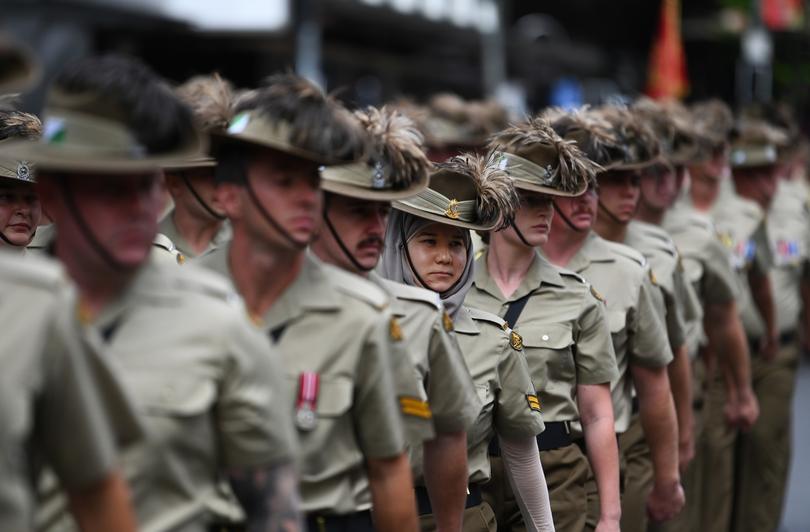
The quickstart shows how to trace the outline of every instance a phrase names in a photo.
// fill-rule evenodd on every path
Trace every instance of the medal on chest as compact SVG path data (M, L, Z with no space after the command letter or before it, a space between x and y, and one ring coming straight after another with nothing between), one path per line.
M299 430L306 431L311 431L316 427L317 423L316 409L319 391L319 374L314 372L302 372L299 377L298 395L296 402L295 423Z

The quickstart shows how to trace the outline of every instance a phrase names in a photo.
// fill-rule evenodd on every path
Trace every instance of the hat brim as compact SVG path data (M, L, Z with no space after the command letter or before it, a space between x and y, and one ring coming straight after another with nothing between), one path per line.
M561 191L555 188L532 184L514 179L512 181L515 188L517 189L540 193L552 196L561 197L576 197L580 196L586 192L588 187L588 183L584 183L581 188L574 192L569 192Z
M466 229L480 231L490 231L495 229L499 225L500 220L488 225L477 224L463 221L458 219L454 219L433 213L427 212L421 209L397 201L392 203L392 207L396 209L424 219Z
M193 159L186 161L173 162L161 166L164 170L177 171L206 168L216 168L218 163L215 159L208 157Z
M195 159L204 153L205 141L203 137L196 133L184 146L176 150L130 159L106 157L88 150L71 151L39 141L22 140L8 141L0 144L0 158L23 160L35 165L38 172L46 171L83 172L119 174L143 172L158 170L171 165Z
M248 135L223 132L210 132L213 143L238 144L267 149L296 157L322 165L331 165L344 164L349 161L343 161L322 156L321 154L302 149L283 142L279 142L272 139Z
M406 188L400 189L374 189L361 187L347 183L335 181L322 177L321 182L321 188L325 191L335 194L360 199L383 202L401 200L415 196L428 187L429 180L427 173L419 179ZM328 171L327 167L324 171Z

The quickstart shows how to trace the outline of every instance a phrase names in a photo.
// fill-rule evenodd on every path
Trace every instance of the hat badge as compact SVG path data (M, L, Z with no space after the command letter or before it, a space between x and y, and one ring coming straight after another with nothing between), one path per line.
M451 199L449 202L447 207L445 211L446 216L451 219L458 219L460 216L458 209L459 202L455 199Z
M18 179L28 181L32 181L32 177L30 167L28 161L19 161L17 167L16 174Z
M373 189L380 189L385 187L385 179L383 163L380 161L376 161L373 166L372 181L371 185Z

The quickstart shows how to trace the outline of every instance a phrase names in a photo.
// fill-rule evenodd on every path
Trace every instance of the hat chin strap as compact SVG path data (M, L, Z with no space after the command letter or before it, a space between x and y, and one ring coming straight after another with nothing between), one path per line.
M114 258L110 252L102 245L90 228L90 227L78 208L72 191L64 179L59 181L63 192L63 196L67 204L68 209L72 212L75 221L80 231L93 249L111 269L118 271L124 271L128 269L123 263Z
M552 202L553 208L557 214L572 231L582 233L589 231L589 229L581 229L575 226L571 221L559 208L556 203L557 202Z
M226 219L226 216L220 213L218 213L204 200L202 198L195 189L190 182L184 172L180 172L180 176L184 184L198 203L199 203L208 214L215 219L221 221Z
M616 224L624 226L628 224L628 222L624 222L617 217L612 211L610 211L600 199L598 202L598 206L601 211L608 215L609 218ZM638 211L639 205L640 202L637 202L634 213Z
M527 240L517 226L514 217L509 221L509 225L511 226L521 242L527 247L532 248L534 247Z
M294 247L299 250L304 249L309 245L310 241L300 241L292 237L271 215L264 207L259 200L253 188L249 177L245 176L244 181L249 196L254 205L268 224L270 225L288 241Z
M330 233L338 245L342 252L349 260L358 271L367 273L373 270L375 266L367 267L362 266L356 258L350 251L343 241L334 227L328 215L328 197L324 200L323 217L324 221Z

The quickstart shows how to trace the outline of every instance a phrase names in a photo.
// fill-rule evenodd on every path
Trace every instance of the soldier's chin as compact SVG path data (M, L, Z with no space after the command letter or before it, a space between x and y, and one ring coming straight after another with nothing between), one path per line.
M142 246L134 246L120 247L115 250L114 257L117 263L122 267L126 269L134 269L143 265L148 259L152 250L152 245L144 247Z

